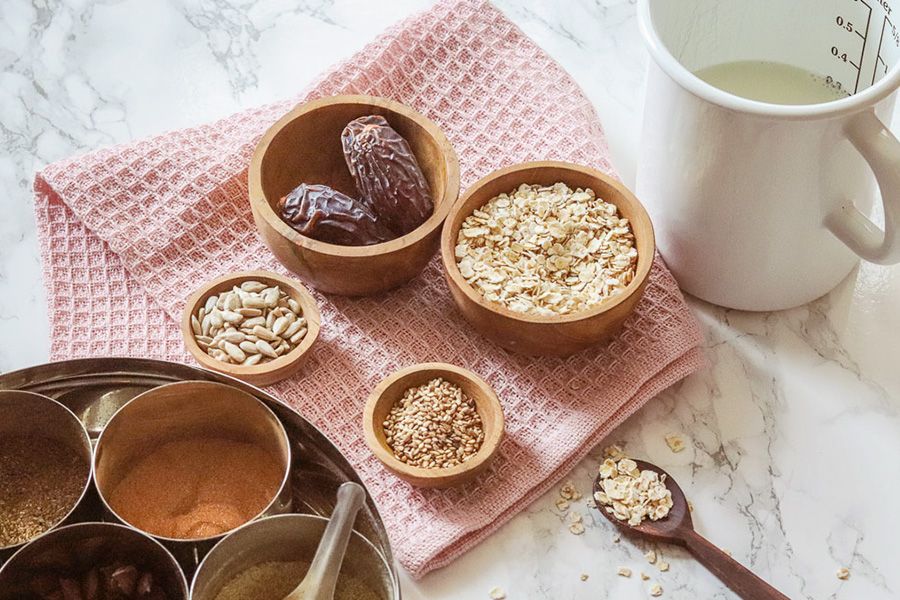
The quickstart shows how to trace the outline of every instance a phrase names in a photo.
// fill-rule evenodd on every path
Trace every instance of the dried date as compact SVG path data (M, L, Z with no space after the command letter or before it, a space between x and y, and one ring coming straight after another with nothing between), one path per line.
M366 204L324 185L303 183L279 201L279 210L282 218L294 229L303 235L323 242L341 245L354 246L371 245L387 241L396 237L388 228L384 226L379 218Z
M362 200L370 207L397 236L407 234L427 220L434 211L430 188L407 141L394 130L382 116L372 115L358 118L348 124L342 132L342 145L346 162L353 177Z

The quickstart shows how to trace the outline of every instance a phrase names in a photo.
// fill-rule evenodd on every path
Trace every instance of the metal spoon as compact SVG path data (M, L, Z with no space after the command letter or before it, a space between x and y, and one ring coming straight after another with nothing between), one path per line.
M645 520L639 525L633 526L609 513L605 510L605 506L597 504L598 510L620 529L654 540L676 544L686 547L695 557L700 562L741 598L752 600L790 600L786 596L757 576L726 553L701 536L694 530L689 509L684 494L672 477L659 468L645 461L635 460L641 470L656 471L661 477L665 475L665 484L672 495L673 506L666 517L657 521ZM599 475L594 483L594 491L603 491Z
M338 488L336 504L308 571L303 580L284 600L333 600L335 588L357 513L365 503L366 495L364 487L352 482L346 482Z

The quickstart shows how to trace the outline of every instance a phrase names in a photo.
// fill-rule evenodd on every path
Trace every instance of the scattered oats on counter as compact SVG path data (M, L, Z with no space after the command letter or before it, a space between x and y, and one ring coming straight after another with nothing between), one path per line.
M649 592L652 597L658 597L662 595L663 591L662 587L657 582L651 585Z
M841 567L843 568L838 569L836 573L837 578L841 580L846 580L850 577L850 573L849 569L845 568Z
M649 580L651 578L646 573L642 572L640 574L641 579L645 581Z
M691 511L691 514L694 510L694 507L691 501L689 500L687 500L687 506L690 513Z
M657 555L656 551L651 549L644 554L645 559L651 564L655 564L657 561Z
M626 567L619 567L617 571L618 575L623 577L630 578L632 574L632 570Z
M665 436L665 440L670 449L673 453L677 453L683 451L686 446L683 438L681 434L675 433L671 433Z
M607 459L611 459L617 462L622 459L627 458L627 456L621 446L615 444L605 448L603 452L603 458Z
M218 361L237 365L250 366L271 361L289 352L299 345L307 334L308 328L300 304L277 286L269 286L257 281L248 280L226 292L209 296L196 314L191 316L191 326L195 341L205 352Z
M559 491L561 498L572 501L576 501L582 498L582 493L575 487L574 482L568 481L563 484Z
M493 600L504 600L506 597L506 593L502 589L498 587L493 587L489 593L489 597Z
M568 500L561 497L556 500L556 505L558 509L562 512L566 512L569 508L570 504Z
M639 469L634 461L628 458L623 458L617 461L608 457L600 466L599 471L603 490L594 493L594 498L597 503L604 506L606 511L620 520L627 521L630 526L637 526L646 518L656 521L666 517L673 505L671 493L665 486L665 474L661 478L656 471Z
M474 401L467 396L460 387L441 378L436 378L423 385L407 389L402 396L391 408L383 424L386 441L396 458L409 465L422 468L449 468L463 463L473 457L479 450L484 440L483 425Z
M587 581L590 575L582 573L584 574L581 574L580 578L582 582Z
M496 302L516 312L546 316L575 313L586 310L621 292L634 278L637 261L637 252L630 223L619 216L617 206L596 197L591 189L571 189L561 182L551 186L523 185L509 193L495 197L464 220L459 232L455 253L460 272L469 284L489 301Z
M670 564L664 560L660 559L657 564L658 569L662 572L665 572L669 570L670 566Z
M569 528L570 532L576 535L580 535L584 533L585 529L583 523L583 518L581 514L577 511L573 511L569 513L567 519L569 523Z

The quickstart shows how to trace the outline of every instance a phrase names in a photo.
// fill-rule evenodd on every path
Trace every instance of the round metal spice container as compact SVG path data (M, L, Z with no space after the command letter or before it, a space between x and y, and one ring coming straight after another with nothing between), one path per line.
M210 548L227 533L260 516L285 512L290 508L289 470L291 463L291 452L287 435L282 424L271 410L256 398L236 388L213 382L187 381L158 387L139 395L124 406L111 418L99 439L95 454L95 482L105 508L113 518L159 539L171 550L185 569L191 572Z
M90 485L91 475L91 446L88 434L79 420L68 408L45 396L23 391L0 391L0 563L23 544L36 538L60 524L74 520Z
M235 531L220 542L206 557L198 569L191 587L191 600L280 600L301 582L314 555L328 522L326 518L310 515L289 514L266 518L249 524ZM380 552L359 533L353 532L341 569L334 600L388 600L399 597L391 571Z
M109 598L156 600L188 600L187 581L174 557L158 542L133 529L118 524L90 522L71 525L56 529L22 548L0 569L0 600L20 600L24 598L82 598L86 600Z

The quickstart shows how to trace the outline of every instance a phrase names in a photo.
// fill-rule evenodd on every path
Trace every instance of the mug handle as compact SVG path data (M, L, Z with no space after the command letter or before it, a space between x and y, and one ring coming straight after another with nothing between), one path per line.
M885 228L881 230L849 202L827 215L824 224L833 234L863 259L874 263L886 265L900 262L900 240L896 234L900 224L900 142L871 110L860 114L849 121L844 131L848 139L869 164L875 175L881 194L884 211Z

